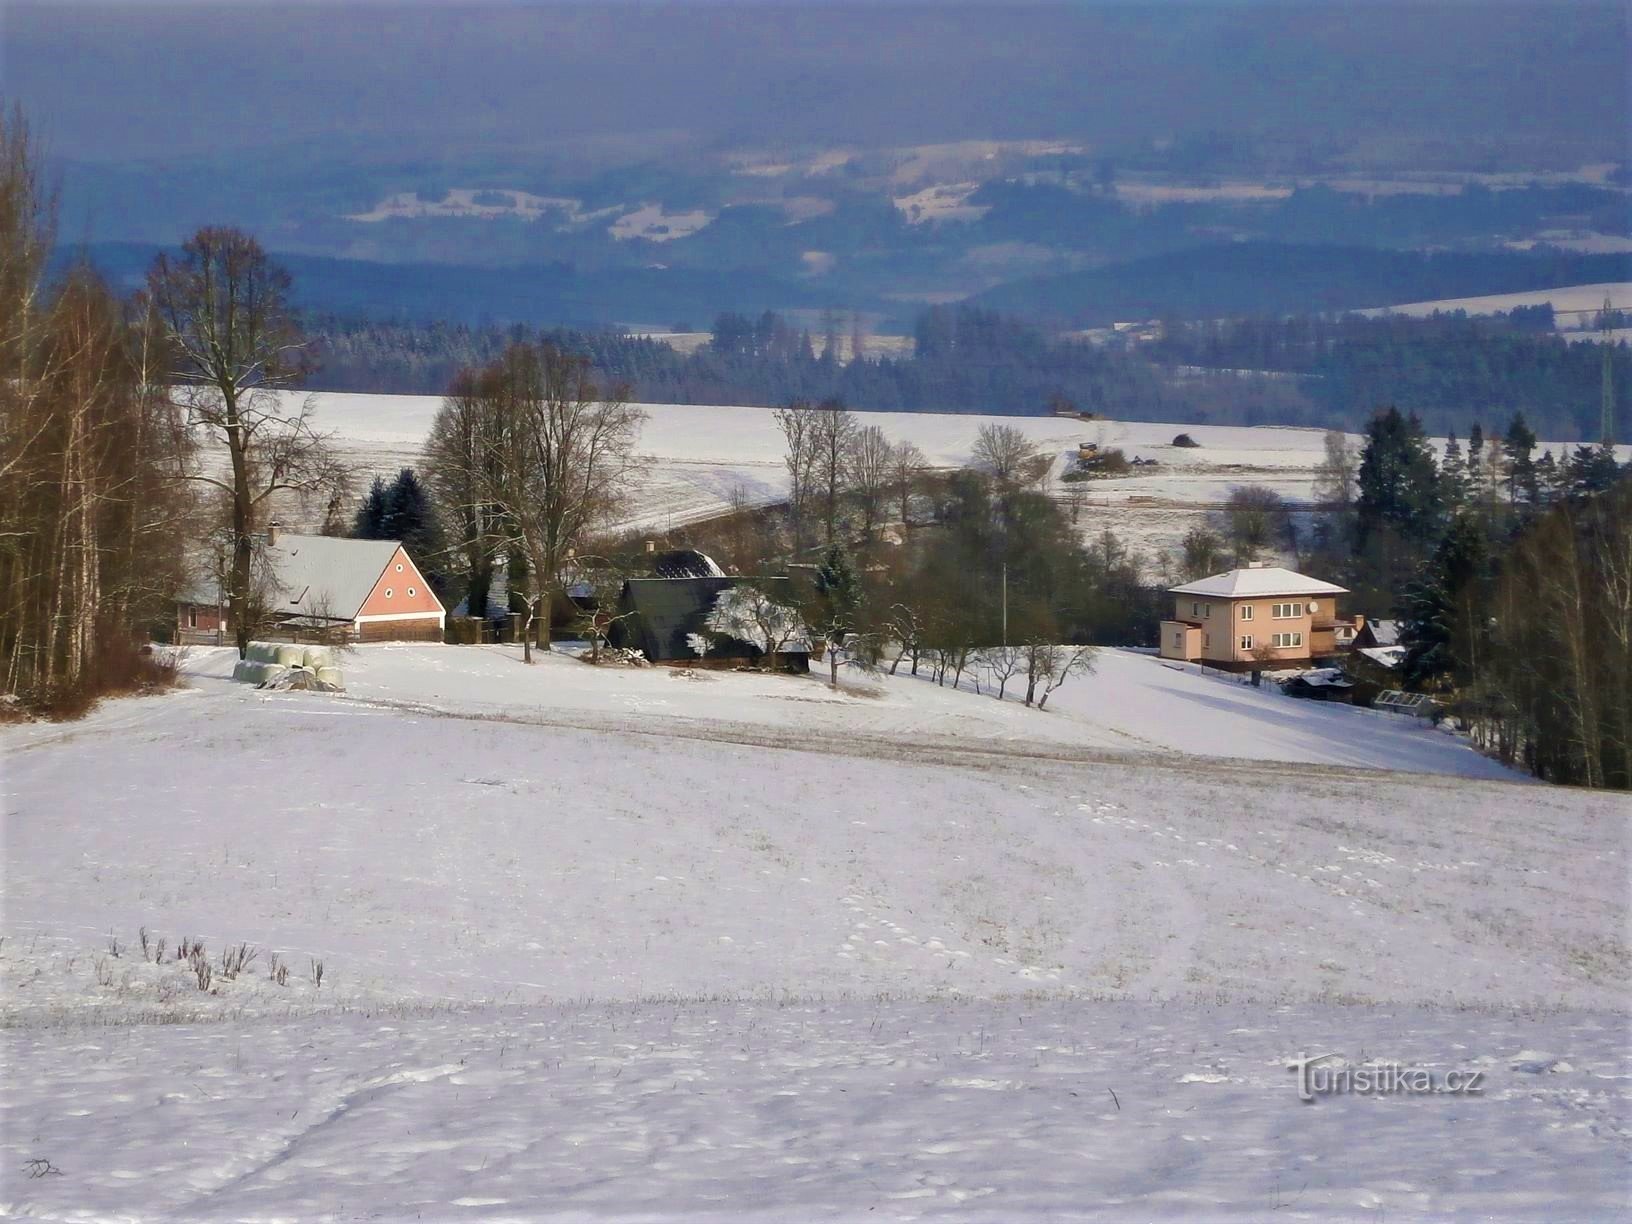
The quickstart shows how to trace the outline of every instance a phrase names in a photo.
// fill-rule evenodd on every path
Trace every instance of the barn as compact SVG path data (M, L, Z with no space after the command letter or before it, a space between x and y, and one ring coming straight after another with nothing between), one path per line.
M447 612L400 541L286 534L274 526L257 540L255 562L256 593L273 625L295 630L340 632L354 641L442 640ZM230 634L226 598L214 582L206 582L178 599L178 639L198 641L198 633Z

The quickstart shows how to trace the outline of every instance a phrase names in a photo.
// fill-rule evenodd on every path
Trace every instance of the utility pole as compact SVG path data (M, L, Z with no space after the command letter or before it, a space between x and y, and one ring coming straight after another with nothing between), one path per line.
M1610 296L1606 295L1600 321L1602 354L1601 427L1601 442L1604 449L1609 452L1614 444L1614 400L1613 377L1612 308Z

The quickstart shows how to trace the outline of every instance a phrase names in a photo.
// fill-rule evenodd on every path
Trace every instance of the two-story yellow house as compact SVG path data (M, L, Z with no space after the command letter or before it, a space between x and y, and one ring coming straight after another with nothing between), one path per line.
M1301 666L1349 648L1364 619L1339 617L1337 598L1348 593L1346 589L1287 569L1254 564L1170 589L1175 599L1174 619L1161 622L1160 657L1189 661L1229 670Z

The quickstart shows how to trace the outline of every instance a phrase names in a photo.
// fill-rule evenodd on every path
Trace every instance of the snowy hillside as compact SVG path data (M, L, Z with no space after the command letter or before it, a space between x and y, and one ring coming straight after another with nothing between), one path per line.
M1632 1063L1626 1051L1628 812L1624 799L1515 782L1448 736L1360 711L1309 706L1116 652L1056 694L1047 714L902 677L836 695L817 678L599 669L559 656L530 669L502 648L369 646L346 659L348 695L261 693L225 679L231 652L197 652L186 691L107 705L79 724L3 729L6 875L0 965L7 1064L29 1068L0 1105L0 1208L12 1214L207 1218L707 1216L1013 1219L1019 1213L1466 1216L1604 1216L1624 1195ZM1328 1051L1486 1073L1478 1097L1297 1099L1287 1058ZM187 964L142 958L139 931L256 948L251 968L202 992ZM281 985L266 976L274 951L291 972Z

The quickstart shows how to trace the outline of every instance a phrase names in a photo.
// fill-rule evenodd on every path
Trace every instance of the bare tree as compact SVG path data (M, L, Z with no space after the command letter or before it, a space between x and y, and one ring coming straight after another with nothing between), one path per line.
M1333 509L1346 510L1354 504L1357 488L1357 477L1359 461L1358 451L1346 434L1338 430L1328 430L1324 437L1324 456L1317 468L1312 492L1315 501Z
M486 471L486 497L506 523L506 545L527 565L521 597L525 608L522 630L525 661L531 663L534 635L545 650L550 646L550 601L560 588L562 571L572 551L624 501L636 471L634 449L645 414L626 402L623 387L603 393L591 379L588 359L547 344L511 346L480 381L490 458Z
M1026 662L1026 653L1023 647L1005 645L986 648L980 652L980 657L997 687L996 695L998 700L1004 700L1007 683L1023 670Z
M1044 687L1036 706L1040 710L1045 708L1049 696L1073 676L1090 674L1095 667L1097 650L1090 646L1073 647L1054 647L1049 651L1043 676Z
M98 694L142 680L132 633L169 612L181 570L178 523L187 506L169 472L186 451L174 408L146 360L152 335L143 310L127 310L87 267L74 267L51 288L45 282L45 261L52 242L52 200L40 181L38 150L19 111L0 115L0 670L0 687L47 710L82 710Z
M923 615L917 607L910 603L900 602L891 606L882 619L881 625L883 634L898 646L898 652L889 669L889 675L895 675L904 658L911 656L911 674L917 675L920 658L923 651L926 632Z
M870 541L883 514L890 493L895 451L879 426L865 426L856 430L851 440L848 461L851 490L860 513L863 535Z
M465 588L468 615L484 618L488 604L496 558L505 537L503 516L491 493L499 447L493 399L482 392L483 371L462 370L457 373L435 419L423 453L428 484L447 535L449 551L457 553L467 578Z
M331 488L344 478L325 438L313 429L310 397L291 412L274 390L293 381L303 370L303 342L288 300L290 280L251 236L230 228L204 228L187 241L176 259L161 253L149 273L147 289L174 355L173 378L180 385L175 393L200 441L225 449L228 473L224 478L194 465L183 476L218 487L230 494L233 558L227 591L240 654L247 650L250 628L247 612L257 508L280 490L308 494Z
M927 468L927 461L919 447L909 441L902 441L892 447L890 459L890 474L891 494L898 507L900 520L904 529L910 525L910 502L922 475Z
M1017 489L1042 481L1053 460L1015 426L988 423L980 427L971 455L975 467L991 475L1001 487Z
M1261 552L1276 543L1287 544L1292 542L1292 520L1285 502L1277 492L1264 486L1238 486L1231 490L1222 516L1233 546L1237 563L1242 564L1256 560Z
M831 399L822 402L813 412L813 452L812 473L816 494L821 500L824 530L824 543L832 545L837 537L840 505L848 483L853 439L858 428L856 420L844 407L841 401Z
M795 401L772 414L784 436L786 447L784 460L789 476L789 517L794 549L802 549L808 542L809 509L815 477L816 445L816 417L809 404L804 401Z

